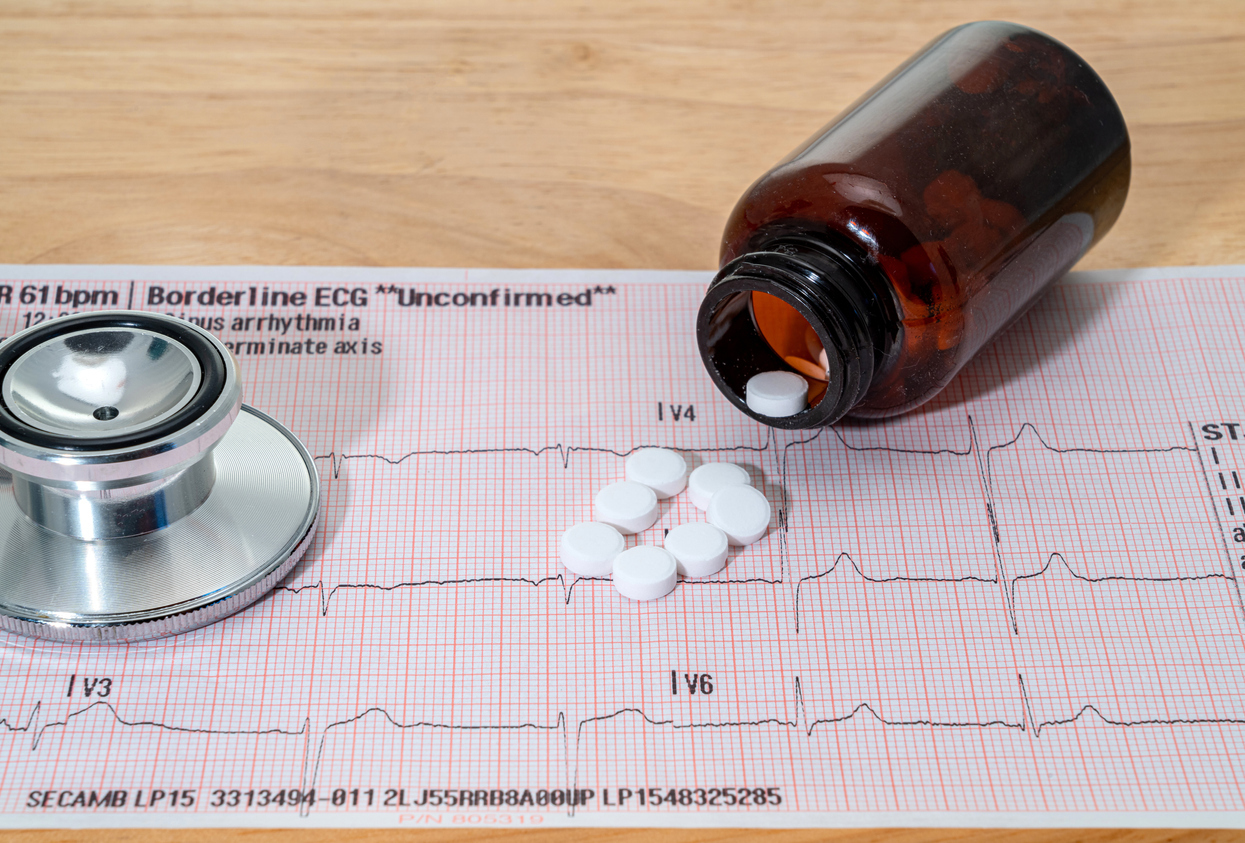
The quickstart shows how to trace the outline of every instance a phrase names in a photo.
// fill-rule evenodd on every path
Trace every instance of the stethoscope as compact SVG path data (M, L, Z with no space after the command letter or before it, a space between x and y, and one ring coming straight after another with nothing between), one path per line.
M319 506L319 479L311 456L289 429L243 403L236 361L221 341L189 322L152 313L117 311L64 316L22 331L0 344L0 464L12 477L0 485L0 629L60 641L121 642L143 640L192 630L238 611L268 592L294 567L313 539Z

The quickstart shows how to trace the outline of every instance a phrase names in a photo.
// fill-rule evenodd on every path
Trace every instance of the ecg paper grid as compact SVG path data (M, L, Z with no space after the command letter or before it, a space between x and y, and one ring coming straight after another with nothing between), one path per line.
M804 432L771 431L732 408L709 381L695 347L693 319L709 274L668 272L5 266L14 301L0 315L5 336L54 306L20 304L20 290L115 291L121 307L146 303L152 290L366 290L367 303L324 307L155 307L180 316L225 318L224 341L281 339L279 331L232 330L234 317L306 314L359 319L358 329L285 335L328 341L324 355L240 354L246 401L288 425L316 455L324 492L319 536L293 574L268 597L228 620L178 637L125 646L51 644L0 633L0 821L8 825L434 825L1245 825L1245 616L1238 581L1245 552L1240 478L1245 460L1245 267L1076 274L1058 285L924 408L898 419ZM726 571L647 604L622 599L607 579L580 580L558 564L560 532L591 517L594 492L623 476L623 457L644 445L680 448L693 465L723 459L745 464L774 504L772 528L756 545L732 550ZM414 293L494 291L591 294L591 306L401 306ZM704 517L684 494L663 504L660 522L628 543L660 543L665 528Z

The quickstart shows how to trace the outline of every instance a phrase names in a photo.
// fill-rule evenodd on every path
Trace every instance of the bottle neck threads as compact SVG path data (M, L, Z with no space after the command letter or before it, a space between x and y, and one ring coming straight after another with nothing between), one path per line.
M839 245L831 233L780 228L752 241L760 245L723 266L708 289L697 319L697 339L703 360L717 386L738 408L770 426L792 429L816 428L840 421L865 397L877 374L891 358L899 328L894 302L880 292L890 288L880 269L847 243ZM752 376L774 370L796 371L810 382L809 405L804 411L786 417L767 417L747 407L746 386ZM825 354L816 361L826 378L810 377L811 363L791 358L788 347L803 340L791 333L802 330L811 344L819 343ZM774 297L788 317L784 325L787 336L780 336L761 312L767 301L756 294Z

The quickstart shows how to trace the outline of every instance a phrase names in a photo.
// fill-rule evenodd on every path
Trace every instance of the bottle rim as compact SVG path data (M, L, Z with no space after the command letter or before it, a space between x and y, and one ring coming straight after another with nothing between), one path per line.
M823 262L814 263L796 250L747 252L724 266L711 284L699 309L696 332L702 360L715 384L730 402L746 414L770 426L785 429L811 429L833 424L846 416L865 394L873 378L875 358L868 318L840 289L851 281ZM794 308L817 336L827 353L828 384L819 399L801 412L785 417L766 416L751 409L746 402L746 384L752 376L768 371L788 371L809 378L786 362L767 340L757 322L752 303L752 293L770 294Z

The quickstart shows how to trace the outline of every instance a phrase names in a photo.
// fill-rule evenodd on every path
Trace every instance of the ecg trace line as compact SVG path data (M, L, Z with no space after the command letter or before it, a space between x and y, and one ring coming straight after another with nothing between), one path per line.
M897 582L948 583L970 582L993 583L997 582L997 578L984 578L973 575L966 575L958 577L913 577L905 575L897 575L882 577L876 577L865 574L856 561L849 553L842 552L836 558L833 564L826 570L803 577L797 582L795 600L795 632L800 633L800 604L801 590L805 584L824 578L835 572L842 561L847 560L856 574L868 583L881 584Z
M0 726L10 733L26 733L31 735L31 752L37 750L46 732L51 729L69 726L71 721L86 715L96 708L106 708L120 725L133 728L150 727L178 733L227 736L238 735L261 737L269 735L298 736L308 733L310 720L305 718L303 727L297 731L275 727L251 730L234 730L184 726L152 720L127 720L120 715L112 703L105 701L95 701L67 714L62 720L52 721L37 725L37 719L43 704L41 700L36 702L25 725L20 726L9 723L7 719L0 717Z
M639 450L652 447L665 447L654 445L638 445L625 451L602 447L566 445L562 443L536 447L519 446L499 448L448 449L436 449L414 450L397 457L371 453L357 454L338 454L335 450L312 458L316 460L328 460L331 465L333 478L337 479L345 462L349 460L371 459L380 461L392 466L398 466L413 458L428 456L457 456L491 454L526 454L536 457L552 452L558 453L564 469L569 467L571 457L577 453L591 453L606 454L624 458ZM773 445L773 437L771 433L766 444L758 446L740 445L709 448L695 448L679 449L686 452L703 454L712 453L743 452L764 453Z
M1034 579L1042 576L1047 573L1055 559L1058 559L1062 566L1074 579L1091 584L1113 582L1158 583L1194 582L1212 579L1232 579L1227 575L1217 572L1193 575L1162 577L1107 575L1095 577L1080 573L1072 567L1061 552L1051 552L1042 568L1035 572L1016 576L1011 579L1009 584L1010 604L1013 608L1012 621L1013 629L1018 633L1017 617L1014 611L1016 585L1023 580Z
M796 607L795 628L799 632L799 601L802 584L831 574L845 556L851 561L857 573L868 582L908 581L915 582L1009 582L1003 597L1014 634L1020 634L1014 601L1016 580L1034 578L1048 569L1050 558L1041 571L1008 578L1003 557L991 463L994 454L1017 445L1027 432L1033 435L1044 449L1054 454L1088 454L1125 455L1198 451L1195 446L1181 445L1147 448L1061 448L1051 445L1032 422L1023 422L1009 440L981 449L973 416L967 414L968 442L966 448L913 449L882 445L853 445L839 428L824 428L782 444L777 487L784 498L776 506L779 570L777 579L760 578L689 581L683 585L763 583L777 585L785 582L789 555L788 538L790 519L787 486L791 451L817 441L828 429L846 450L857 452L883 452L922 456L975 457L991 534L996 576L990 579L969 575L962 577L868 577L849 554L842 554L824 571L801 578L796 585ZM605 578L576 578L568 582L562 573L541 578L519 577L473 577L412 580L386 585L361 582L337 583L325 594L325 582L296 586L277 586L277 590L297 594L312 587L321 590L320 612L327 615L333 597L340 591L354 589L373 589L385 591L426 586L466 585L495 582L541 586L555 581L562 587L564 604L569 604L579 580ZM394 458L376 454L329 454L316 457L333 462L335 479L347 459L376 459L395 466L420 456L450 456L507 453L541 456L557 452L564 470L575 453L599 453L625 457L644 448L657 446L641 444L626 451L558 443L546 446L456 450L450 449L412 451ZM779 444L776 432L768 428L762 445L680 449L688 453L769 452ZM1166 582L1206 577L1149 578L1119 576L1121 580ZM1074 576L1088 580L1071 568L1059 550L1054 552Z
M553 723L523 722L492 724L449 723L427 720L403 723L382 706L370 706L353 715L330 722L320 732L313 761L305 755L300 785L303 791L318 789L328 740L332 732L377 715L396 730L422 729L496 733L521 731L560 732L563 743L565 780L571 790L578 787L579 759L586 728L626 716L637 716L651 727L686 730L776 727L793 729L809 738L821 727L845 724L865 715L886 728L1013 729L1039 738L1046 728L1073 725L1092 713L1107 725L1126 728L1178 726L1245 726L1245 717L1186 718L1144 718L1132 720L1105 716L1095 704L1085 704L1071 716L1039 720L1033 712L1032 703L1023 674L1016 674L1024 714L1020 723L998 718L978 721L947 721L930 718L901 719L884 717L868 700L857 703L848 713L808 721L806 699L799 675L793 676L793 702L797 716L790 719L778 717L679 723L672 718L655 718L639 707L623 706L614 711L583 718L576 722L574 752L570 754L567 712L559 711ZM106 711L121 728L153 728L181 734L254 737L278 736L308 739L313 731L309 717L298 730L275 727L255 729L221 729L176 725L148 719L125 719L112 702L95 701L57 720L41 724L36 723L43 704L39 700L24 725L16 725L0 718L0 728L7 732L31 734L30 752L37 752L48 730L67 727L75 720L98 708ZM300 805L300 816L308 815L311 805Z
M318 590L320 594L320 609L321 617L327 615L331 601L338 591L367 589L386 592L409 588L418 588L428 586L467 585L490 583L513 583L539 587L551 582L556 582L562 587L564 604L569 604L576 585L583 581L610 582L609 578L601 577L571 577L569 584L562 573L537 579L521 577L474 577L451 579L434 579L402 582L385 585L370 583L337 583L326 594L324 580L299 586L276 585L273 592L281 591L297 595L309 590Z
M1111 726L1126 728L1138 727L1228 725L1245 726L1245 718L1235 717L1189 718L1148 718L1136 720L1126 720L1107 717L1092 703L1085 704L1070 717L1045 720L1038 720L1032 712L1031 701L1023 675L1017 675L1025 709L1027 722L1032 724L1034 737L1040 737L1041 732L1048 727L1069 725L1080 721L1088 714L1092 713L1104 723Z

